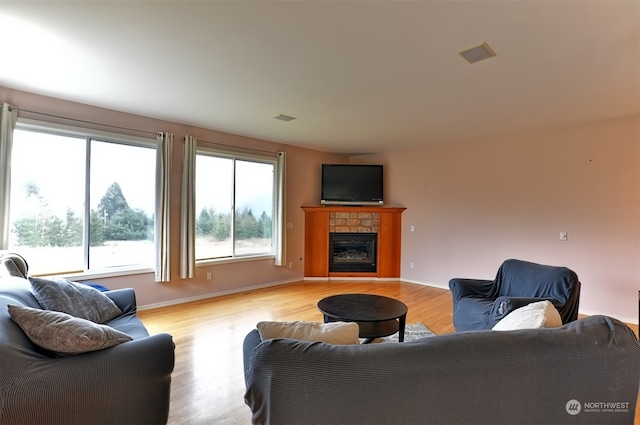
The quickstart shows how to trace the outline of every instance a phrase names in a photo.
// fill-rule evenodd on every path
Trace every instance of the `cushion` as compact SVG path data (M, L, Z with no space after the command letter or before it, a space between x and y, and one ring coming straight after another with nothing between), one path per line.
M122 311L109 297L98 290L89 286L76 283L63 279L49 279L33 277L28 277L35 297L39 303L44 309L62 312L97 323L104 323L118 316L122 315Z
M550 301L538 301L514 310L498 322L493 328L493 330L507 330L528 329L558 327L563 325L562 321L559 313Z
M336 322L326 323L299 321L285 322L276 322L262 321L257 324L257 328L262 340L278 338L287 338L312 342L323 342L338 345L359 344L359 327L357 323L353 322Z
M26 261L23 257L18 254L14 253L8 253L0 256L0 277L16 276L19 277L26 278L28 271L28 265Z
M130 336L108 326L94 323L88 320L74 317L65 313L30 308L22 306L8 305L9 314L32 342L41 347L51 351L67 354L77 354L99 350L132 340Z

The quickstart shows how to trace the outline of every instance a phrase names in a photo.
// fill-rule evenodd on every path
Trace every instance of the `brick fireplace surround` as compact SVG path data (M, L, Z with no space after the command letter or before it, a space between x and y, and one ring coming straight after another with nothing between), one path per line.
M343 233L378 233L380 221L380 212L343 211L329 211L329 232L334 233L338 232Z
M401 253L401 215L405 207L372 207L364 206L360 207L332 206L302 206L305 213L305 277L365 277L396 278L400 277ZM329 272L329 233L378 233L377 254L377 272Z

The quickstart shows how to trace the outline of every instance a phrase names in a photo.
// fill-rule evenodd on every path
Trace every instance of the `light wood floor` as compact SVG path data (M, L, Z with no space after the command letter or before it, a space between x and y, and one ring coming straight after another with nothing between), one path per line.
M401 300L408 306L407 323L421 322L437 334L454 332L452 321L452 304L450 292L443 289L401 282L349 281L335 281L329 282L307 281L220 297L152 310L140 311L139 315L151 333L167 332L173 335L176 346L176 361L172 381L171 407L169 419L169 425L193 424L250 424L250 410L243 402L244 388L242 345L245 335L261 320L307 320L322 321L322 316L316 305L319 300L329 295L344 293L371 293L387 296ZM640 402L636 414L636 425L640 425ZM638 326L631 326L637 334Z

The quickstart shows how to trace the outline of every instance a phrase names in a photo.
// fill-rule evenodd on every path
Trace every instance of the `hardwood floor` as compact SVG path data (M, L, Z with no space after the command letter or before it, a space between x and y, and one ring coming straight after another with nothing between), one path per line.
M260 320L305 320L322 321L322 316L316 305L319 300L329 295L344 293L369 293L387 296L401 300L408 306L407 323L421 322L437 334L454 332L452 321L452 302L449 290L396 281L305 281L297 283L241 293L151 310L140 311L139 315L151 333L167 332L173 335L176 346L176 361L172 381L171 407L169 419L169 425L196 424L250 424L250 410L243 402L244 388L242 345L245 336ZM640 406L638 406L636 424L640 424ZM637 334L638 326L631 326Z

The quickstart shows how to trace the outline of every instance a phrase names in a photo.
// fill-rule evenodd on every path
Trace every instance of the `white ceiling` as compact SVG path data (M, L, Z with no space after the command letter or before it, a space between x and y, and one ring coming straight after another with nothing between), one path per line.
M6 37L0 67L0 85L146 116L335 153L367 153L532 129L551 127L640 113L640 1L570 1L566 0L494 1L118 1L26 1L0 0L0 27ZM469 65L456 52L486 42L498 53L495 58ZM272 118L280 113L298 117L286 123ZM6 60L7 44L12 60Z

